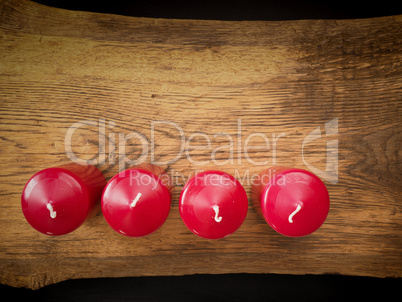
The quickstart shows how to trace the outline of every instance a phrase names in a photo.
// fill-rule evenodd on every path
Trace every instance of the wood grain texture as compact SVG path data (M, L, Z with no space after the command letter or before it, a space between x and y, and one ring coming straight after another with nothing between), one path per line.
M135 18L51 8L23 0L1 1L0 5L0 227L0 282L14 286L36 288L71 278L234 273L338 274L383 277L402 277L402 205L401 201L402 89L402 16L355 20L312 20L269 22L229 22ZM20 204L20 195L27 180L40 169L71 162L66 153L65 139L70 127L81 121L87 121L72 134L72 153L83 159L105 160L98 166L109 180L117 172L126 152L128 165L143 162L172 160L182 151L180 158L162 166L175 182L171 211L165 225L154 234L143 238L128 238L113 231L100 213L71 234L59 237L45 236L32 229L24 219ZM306 161L318 169L325 169L327 140L338 140L338 183L325 182L332 198L328 219L317 232L302 238L289 238L274 232L254 210L250 202L248 215L242 227L232 236L216 241L202 240L187 230L179 215L178 198L186 177L198 169L220 169L237 176L250 196L250 177L275 164L306 169ZM303 140L318 126L323 136L302 149ZM338 118L338 133L325 138L325 123ZM252 133L263 133L269 140L269 148L253 149L249 146L268 146L262 137ZM168 121L172 124L156 124L152 121ZM184 136L187 142L184 146L180 138Z

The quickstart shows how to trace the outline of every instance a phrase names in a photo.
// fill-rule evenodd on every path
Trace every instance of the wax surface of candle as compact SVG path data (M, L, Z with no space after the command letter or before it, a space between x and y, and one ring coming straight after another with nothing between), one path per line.
M271 227L278 232L286 236L297 237L310 234L318 229L324 222L328 214L330 202L328 192L323 182L315 175L310 172L300 169L290 169L282 169L279 173L273 174L268 183L263 190L260 198L262 214Z
M132 168L121 172L111 179L105 188L102 198L102 211L105 218L111 227L118 232L124 235L132 237L141 237L152 233L161 227L165 221L169 213L171 203L171 199L169 190L155 174L147 170L143 169Z
M72 232L82 224L91 214L91 212L96 211L95 205L100 199L102 191L106 183L106 180L100 171L94 166L83 166L76 164L68 164L57 167L45 169L35 174L27 183L23 191L21 198L21 203L24 215L26 219L33 228L45 234L52 235L63 235Z
M229 235L236 231L241 225L246 217L248 206L248 202L246 193L243 187L233 176L221 171L207 171L198 174L189 180L183 189L180 198L179 208L181 216L186 226L195 234L208 239L218 239Z

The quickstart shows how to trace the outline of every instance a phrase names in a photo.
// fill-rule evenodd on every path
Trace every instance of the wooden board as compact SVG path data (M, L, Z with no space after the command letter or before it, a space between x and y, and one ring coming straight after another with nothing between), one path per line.
M402 277L402 205L401 200L402 88L402 16L355 20L311 20L272 22L229 22L135 18L55 9L22 0L0 2L0 195L0 282L14 286L36 288L71 278L234 273L336 274L383 277ZM19 195L30 176L41 169L70 162L73 155L82 160L94 159L109 180L121 167L140 162L161 162L175 182L171 212L164 226L154 234L143 238L128 238L117 233L109 227L101 213L72 233L61 237L44 236L30 227L23 217ZM194 236L184 225L178 212L178 199L182 185L194 170L219 169L235 175L242 182L250 197L251 178L268 166L275 164L307 169L326 170L326 161L335 174L320 174L330 192L331 206L327 220L317 232L302 238L288 238L273 231L250 205L246 221L236 233L222 240L210 241Z

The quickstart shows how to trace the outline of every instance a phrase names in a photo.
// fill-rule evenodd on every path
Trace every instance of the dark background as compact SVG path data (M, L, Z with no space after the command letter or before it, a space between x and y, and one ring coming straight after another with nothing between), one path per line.
M199 275L172 277L154 277L110 278L71 280L48 286L35 291L8 287L0 285L0 293L2 293L2 301L19 301L18 298L22 298L21 302L42 301L53 301L57 302L70 301L94 301L98 302L111 301L187 301L191 302L206 301L243 301L247 302L260 301L290 301L294 302L305 301L400 301L401 279L386 279L332 275L306 275L302 276L263 274L226 274L224 275ZM5 298L7 293L9 298Z
M235 20L283 20L306 19L323 19L334 18L338 19L357 18L362 18L391 15L402 14L402 7L399 0L362 1L350 0L323 0L319 1L315 0L237 0L175 0L171 1L149 0L119 0L105 1L75 0L33 0L36 2L52 6L74 10L80 10L105 13L110 13L130 16L145 17L187 19Z
M302 276L265 274L226 274L224 275L201 275L170 277L103 278L97 279L69 280L34 291L9 287L0 284L0 291L3 300L29 299L29 301L193 301L342 301L346 299L362 301L367 300L377 300L386 301L399 298L402 287L402 279L331 275L306 275ZM79 0L35 0L39 3L62 8L140 17L224 20L264 20L268 21L310 19L339 19L366 18L402 14L402 9L397 1L368 1L357 3L357 1L305 1L259 1L255 0L243 1L238 0L192 1L117 0L106 2Z

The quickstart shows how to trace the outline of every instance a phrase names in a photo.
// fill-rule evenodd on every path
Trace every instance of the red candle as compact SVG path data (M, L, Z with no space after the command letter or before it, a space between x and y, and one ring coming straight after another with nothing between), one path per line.
M205 171L194 176L187 182L182 191L180 198L179 206L180 214L186 226L195 234L201 237L209 239L218 239L229 235L236 231L242 224L246 217L248 206L248 201L246 193L243 187L233 176L221 171Z
M143 164L128 169L117 174L108 182L104 190L101 203L103 215L110 226L115 230L121 234L132 237L141 237L152 233L161 227L167 218L169 213L171 202L171 195L172 183L167 173L160 167L149 164Z
M95 215L99 207L95 207L96 203L100 199L106 180L102 173L94 166L72 163L51 168L45 169L35 174L26 184L23 190L21 201L22 208L24 216L31 226L40 232L49 235L61 235L69 233L76 229L87 219Z
M305 170L285 167L272 167L262 172L253 184L251 196L254 206L272 228L281 234L292 237L298 237L310 234L317 230L324 222L327 216L330 204L329 195L325 185L317 176L312 173Z

